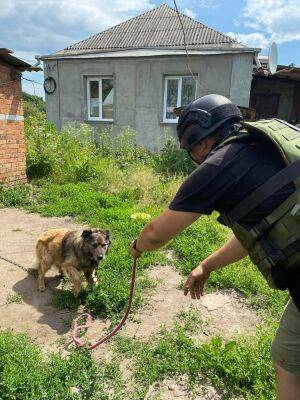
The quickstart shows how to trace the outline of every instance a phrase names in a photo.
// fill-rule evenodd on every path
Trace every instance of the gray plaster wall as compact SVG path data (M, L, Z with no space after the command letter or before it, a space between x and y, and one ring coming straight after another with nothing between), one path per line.
M113 134L117 134L127 127L133 128L137 133L137 142L142 145L154 150L162 147L167 136L175 136L176 124L163 123L163 112L164 78L167 75L190 75L186 62L186 57L153 57L118 59L82 59L48 60L44 62L45 77L53 76L57 82L57 90L51 95L46 95L46 110L48 120L54 122L59 129L71 122L87 122L94 127L110 128ZM196 97L212 93L218 93L231 98L236 104L248 107L251 81L253 53L242 53L239 54L189 56L190 67L197 80ZM86 78L91 76L113 76L115 87L114 95L115 113L113 123L96 122L87 120L86 92Z

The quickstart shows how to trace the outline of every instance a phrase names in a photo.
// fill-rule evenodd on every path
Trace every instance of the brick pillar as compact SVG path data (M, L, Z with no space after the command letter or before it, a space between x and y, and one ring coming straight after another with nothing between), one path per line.
M12 66L0 62L0 183L5 184L13 184L19 182L25 183L27 181L26 176L26 160L24 130L22 97L21 76Z

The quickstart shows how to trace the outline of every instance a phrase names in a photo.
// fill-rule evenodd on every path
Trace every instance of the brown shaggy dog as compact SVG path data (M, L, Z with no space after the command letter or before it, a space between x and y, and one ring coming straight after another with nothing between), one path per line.
M37 240L36 248L38 275L38 287L40 291L45 291L45 283L44 279L46 271L55 265L61 274L69 277L73 283L73 293L76 298L79 295L81 288L80 272L83 271L89 285L95 285L97 281L94 275L95 270L98 266L99 262L103 260L109 249L111 243L109 237L109 231L100 229L85 230L81 233L65 229L51 229L40 235Z

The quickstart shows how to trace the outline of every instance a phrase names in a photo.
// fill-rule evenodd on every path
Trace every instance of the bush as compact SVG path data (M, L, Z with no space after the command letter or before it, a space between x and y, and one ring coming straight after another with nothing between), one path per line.
M45 113L46 109L45 108L45 103L42 97L41 97L24 92L23 93L23 99L24 115L25 117L32 116L37 116L42 113Z
M27 175L29 179L45 177L51 174L56 159L57 135L54 125L47 122L44 116L40 115L35 117L30 116L25 119L26 154Z
M37 117L28 117L25 122L25 128L27 147L27 156L26 160L27 166L27 174L30 179L34 178L49 177L55 182L70 182L87 181L96 177L96 165L98 160L98 156L96 146L91 139L91 129L86 125L81 125L79 129L74 126L70 126L59 133L53 124L46 122L42 116Z
M29 186L25 185L14 185L16 186L8 187L1 187L0 185L0 207L24 207L24 206L29 204L30 202L30 190Z
M44 115L40 114L25 119L25 130L27 146L27 174L30 179L35 179L45 177L50 177L52 181L60 183L88 181L97 178L103 174L103 167L112 167L120 171L128 171L127 175L137 173L137 164L145 171L144 165L148 167L147 173L154 167L157 172L166 175L175 174L180 175L190 173L194 167L186 153L180 150L173 140L168 140L159 154L153 154L136 144L135 133L128 129L115 136L109 131L103 131L97 132L87 125L83 124L77 126L73 124L66 127L61 131L57 131L54 125L46 121ZM159 176L155 178L161 180Z
M185 175L190 173L194 170L195 166L193 164L186 151L179 149L178 144L171 138L166 140L166 142L160 153L155 158L156 162L156 166L159 171L166 174L170 174L174 173L181 174L185 174Z

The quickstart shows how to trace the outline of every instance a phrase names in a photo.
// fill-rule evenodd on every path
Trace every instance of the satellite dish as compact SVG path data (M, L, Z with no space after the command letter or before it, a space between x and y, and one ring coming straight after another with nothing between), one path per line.
M275 42L272 42L269 49L268 58L268 68L271 74L275 74L277 70L278 60L278 55L277 46Z

